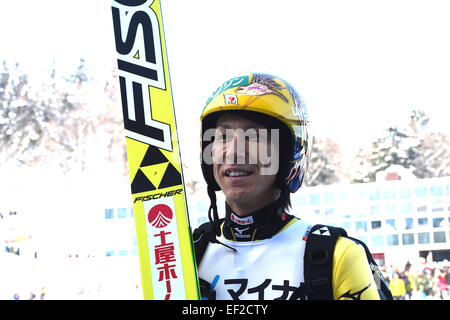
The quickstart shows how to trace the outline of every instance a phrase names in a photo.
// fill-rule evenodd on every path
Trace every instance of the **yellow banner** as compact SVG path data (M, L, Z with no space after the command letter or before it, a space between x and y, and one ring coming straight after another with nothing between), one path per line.
M160 0L113 0L112 5L113 23L125 130L130 179L144 299L199 299L199 289L191 234L185 198L185 192L175 119L160 5Z

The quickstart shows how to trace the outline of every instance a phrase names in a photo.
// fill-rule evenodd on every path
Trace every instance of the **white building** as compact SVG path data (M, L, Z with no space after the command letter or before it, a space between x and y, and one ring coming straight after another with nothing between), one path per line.
M302 189L293 199L293 212L297 215L315 223L319 222L345 228L350 236L363 240L368 246L376 260L381 264L403 266L408 261L413 262L419 257L427 257L430 251L435 262L450 258L450 178L415 179L391 170L380 174L374 183L323 186Z

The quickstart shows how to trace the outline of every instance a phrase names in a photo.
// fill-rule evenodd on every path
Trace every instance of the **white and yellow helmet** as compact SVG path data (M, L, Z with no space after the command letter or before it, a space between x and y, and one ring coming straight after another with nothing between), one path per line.
M280 134L280 167L277 178L280 188L284 184L291 193L296 192L301 185L307 170L311 147L311 137L308 132L309 124L309 119L306 107L301 98L292 86L280 78L268 74L253 73L233 78L223 83L208 99L201 115L201 138L207 129L214 127L218 116L223 112L238 112L242 115L248 114L252 119L255 114L273 123L273 127L278 127L285 131L287 135ZM221 190L214 178L212 171L212 165L207 164L201 156L202 171L207 184L216 191ZM206 147L207 142L202 140L201 145L203 151Z

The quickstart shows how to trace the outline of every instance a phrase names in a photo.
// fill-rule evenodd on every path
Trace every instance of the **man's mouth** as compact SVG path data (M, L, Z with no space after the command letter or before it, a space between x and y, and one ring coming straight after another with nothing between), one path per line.
M252 173L251 171L239 169L227 169L226 171L225 169L224 175L228 177L242 177L251 175Z

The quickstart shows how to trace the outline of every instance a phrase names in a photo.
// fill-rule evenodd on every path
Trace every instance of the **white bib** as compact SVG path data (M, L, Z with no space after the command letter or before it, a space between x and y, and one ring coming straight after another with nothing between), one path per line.
M229 241L222 236L218 240L227 245L236 248L236 252L218 243L209 243L199 266L199 277L211 283L212 289L216 291L216 300L238 300L259 300L288 299L294 290L304 281L303 268L303 260L307 235L312 226L306 222L298 220L281 232L269 239L245 242Z

